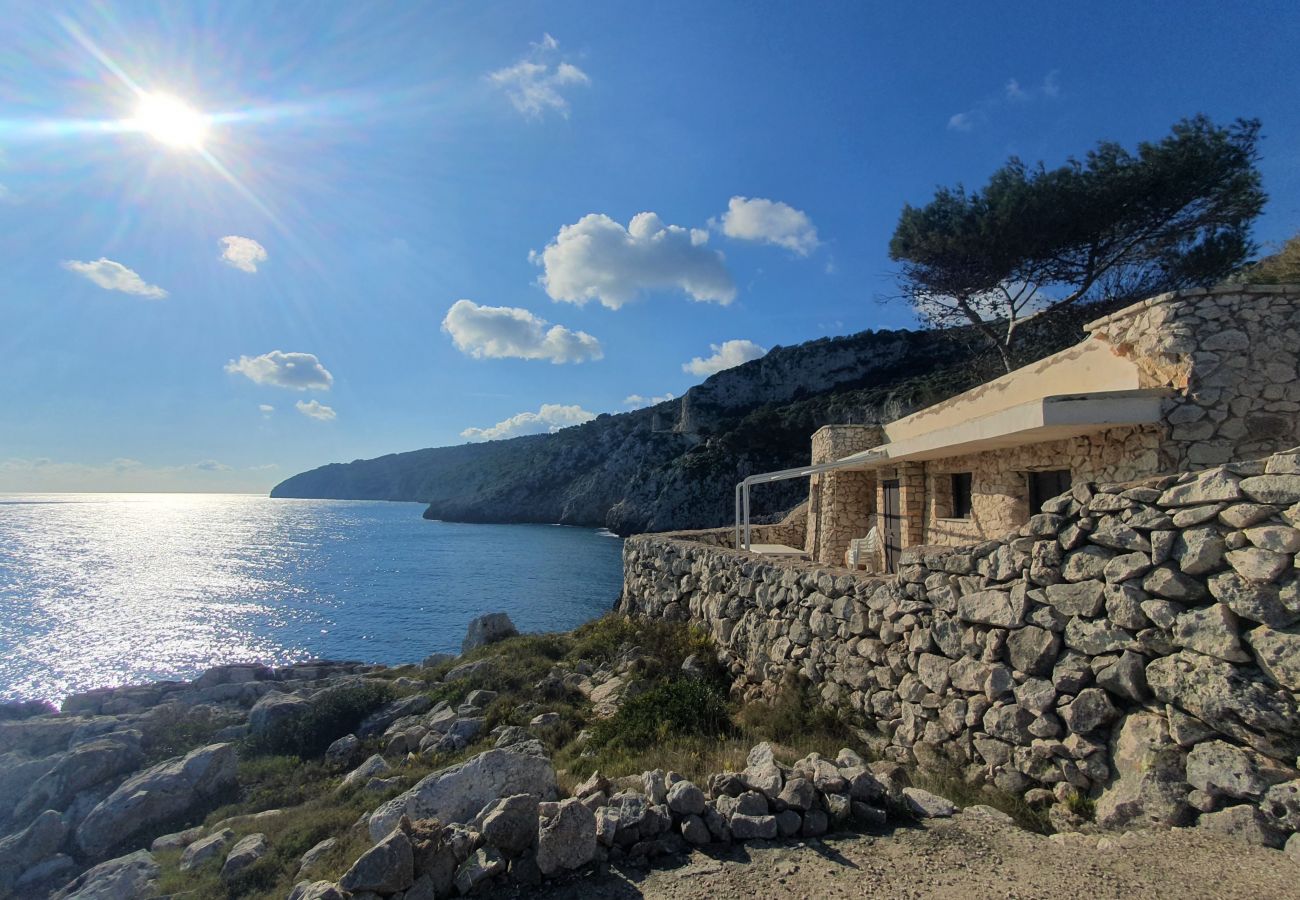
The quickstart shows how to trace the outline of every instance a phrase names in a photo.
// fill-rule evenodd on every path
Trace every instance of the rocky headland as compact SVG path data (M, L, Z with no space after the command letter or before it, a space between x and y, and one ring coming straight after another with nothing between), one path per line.
M556 433L391 454L379 458L327 465L289 478L272 489L272 497L417 501L428 504L424 517L449 521L556 523L608 528L619 535L718 526L730 517L734 484L751 474L806 464L809 436L824 424L889 421L964 391L997 374L969 328L924 331L872 331L774 348L764 357L718 373L678 398L644 409L610 415ZM1083 322L1118 305L1089 305L1045 324L1031 319L1022 326L1023 363L1032 362L1081 340ZM806 485L789 482L770 485L753 497L759 518L786 511L804 499Z

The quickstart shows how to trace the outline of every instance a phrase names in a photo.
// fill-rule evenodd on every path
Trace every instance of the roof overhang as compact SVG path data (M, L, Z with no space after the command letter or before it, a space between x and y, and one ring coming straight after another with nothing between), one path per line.
M1172 391L1158 388L1051 396L1028 401L982 416L911 436L844 458L845 467L867 469L908 461L922 461L989 451L1028 444L1071 438L1119 427L1153 424L1161 421L1162 401ZM860 460L860 467L851 464Z

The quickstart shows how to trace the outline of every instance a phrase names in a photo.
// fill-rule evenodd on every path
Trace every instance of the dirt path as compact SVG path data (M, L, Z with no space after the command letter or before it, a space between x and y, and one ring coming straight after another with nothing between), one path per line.
M1245 846L1194 830L1134 833L1109 839L1099 849L1096 838L1059 842L971 812L882 836L853 835L795 844L753 844L657 861L653 867L614 866L540 893L547 900L585 900L589 898L783 898L938 898L952 900L976 898L1090 900L1097 898L1241 898L1245 900L1300 899L1300 865L1280 852Z

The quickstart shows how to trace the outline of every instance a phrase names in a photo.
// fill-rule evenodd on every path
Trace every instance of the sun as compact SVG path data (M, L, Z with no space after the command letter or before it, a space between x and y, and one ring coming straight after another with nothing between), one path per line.
M174 96L162 93L144 94L131 122L134 128L151 136L163 144L177 148L199 149L208 131L208 119Z

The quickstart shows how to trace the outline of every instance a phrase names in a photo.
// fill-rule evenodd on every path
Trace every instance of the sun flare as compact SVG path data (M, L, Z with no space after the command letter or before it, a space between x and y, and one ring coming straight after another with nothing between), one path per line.
M131 123L136 129L171 147L196 149L201 146L208 130L208 122L205 116L193 109L177 98L167 94L156 93L143 96Z

